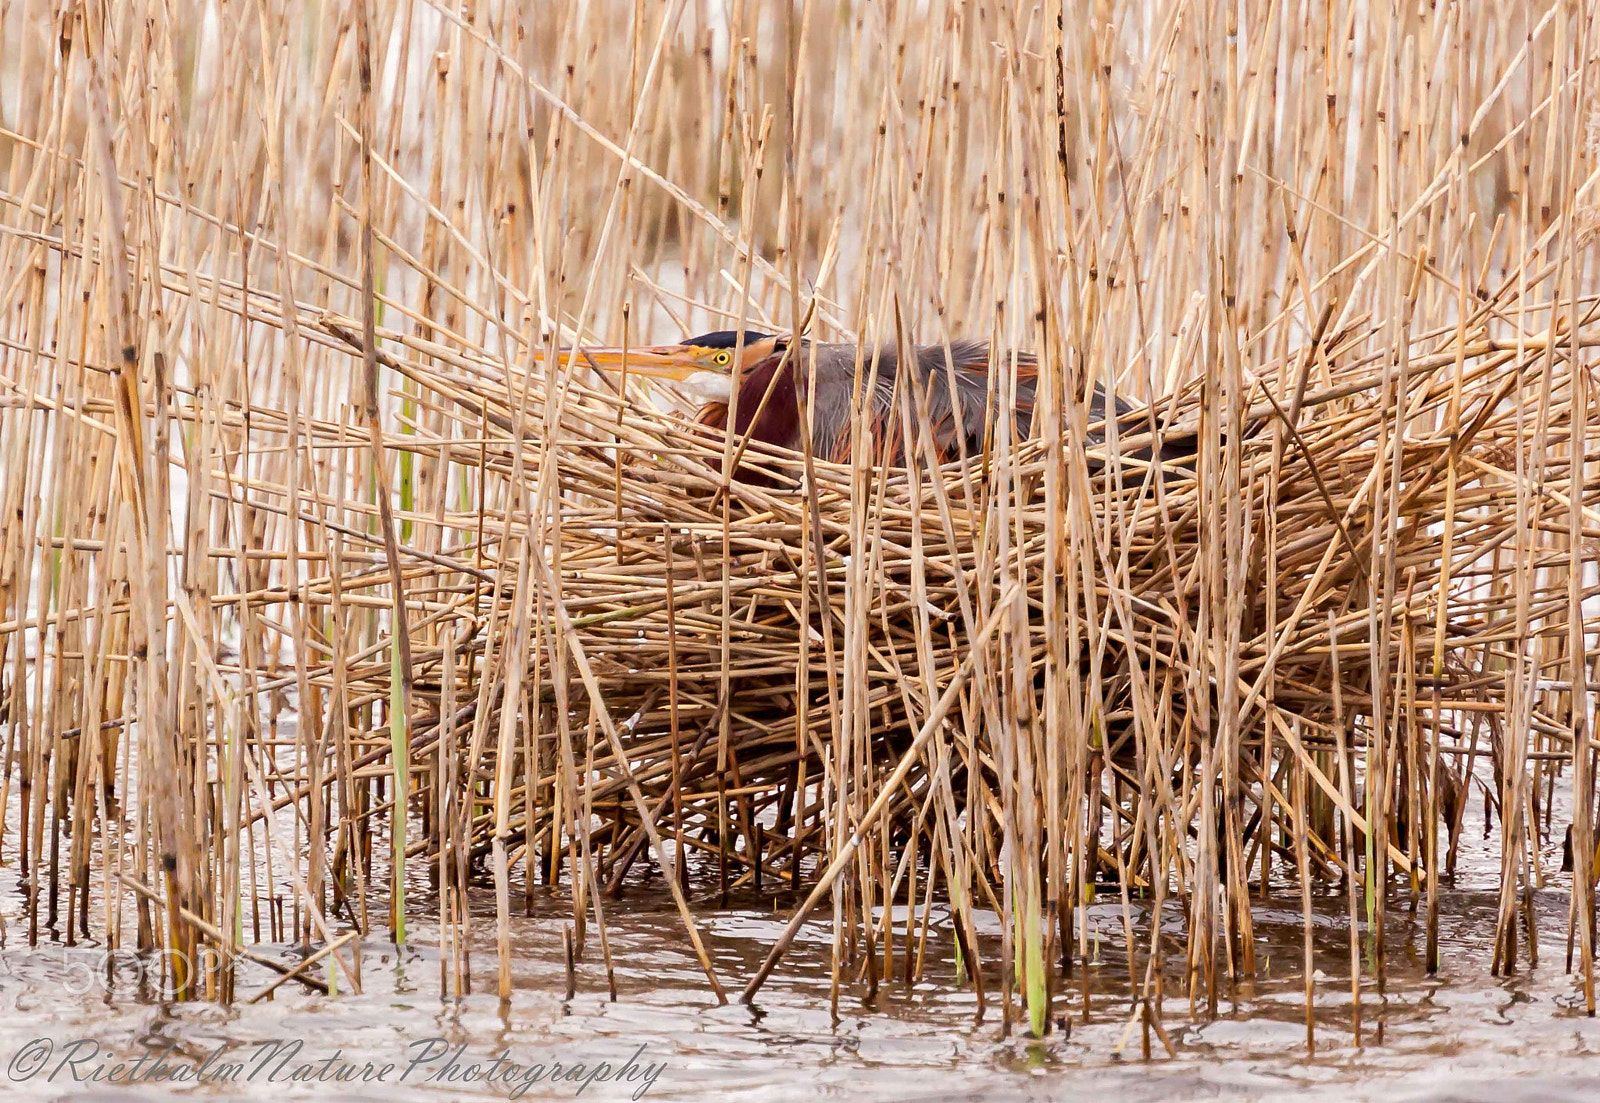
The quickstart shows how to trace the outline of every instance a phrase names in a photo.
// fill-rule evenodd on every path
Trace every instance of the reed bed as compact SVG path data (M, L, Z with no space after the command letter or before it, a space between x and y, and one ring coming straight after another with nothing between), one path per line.
M1431 969L1467 801L1483 800L1500 852L1493 972L1540 959L1535 888L1571 890L1564 960L1594 1012L1594 669L1600 650L1600 495L1586 481L1600 297L1593 270L1596 79L1592 5L1493 2L1377 8L1341 0L1021 4L499 3L56 5L0 0L0 716L5 855L23 877L25 934L167 950L181 992L232 999L232 961L261 941L322 945L313 986L360 988L360 931L403 939L424 908L439 928L442 991L464 990L471 900L494 898L499 993L510 995L511 919L548 888L571 905L570 954L611 959L605 905L621 891L671 898L715 995L754 997L804 918L832 921L834 992L921 980L932 942L957 948L957 983L1040 1034L1077 983L1089 1015L1087 901L1120 900L1133 1004L1111 1009L1164 1042L1163 991L1178 983L1200 1015L1255 971L1252 902L1289 893L1305 907L1308 1045L1317 968L1337 970L1361 1038L1364 970L1383 985L1385 911L1420 911ZM708 433L674 394L597 375L572 347L753 327L860 345L989 338L999 401L1014 387L1007 349L1036 350L1042 378L1031 440L995 421L981 456L936 468L914 394L896 395L908 466L838 465ZM718 976L700 930L705 913L755 892L778 895L792 922L755 977ZM1154 431L1149 417L1096 426L1083 399L1096 382L1150 404L1163 431L1197 434L1196 462L1158 475L1128 456ZM1314 959L1311 909L1319 895L1349 912L1349 961ZM983 911L1004 919L998 954L975 934ZM738 451L772 486L722 477ZM1178 908L1186 937L1133 921Z

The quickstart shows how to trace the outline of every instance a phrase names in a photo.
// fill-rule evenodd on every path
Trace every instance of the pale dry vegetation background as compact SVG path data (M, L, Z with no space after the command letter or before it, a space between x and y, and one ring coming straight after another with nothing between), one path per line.
M359 987L359 930L403 934L407 908L438 912L445 989L461 986L465 901L493 896L505 992L510 918L550 883L570 908L576 954L606 954L604 901L622 884L673 897L698 950L697 915L737 891L831 894L837 984L911 982L932 952L1011 1015L1016 989L1034 1029L1089 947L1073 909L1099 886L1124 901L1134 1012L1153 1026L1163 983L1214 1007L1220 974L1252 971L1251 896L1283 891L1316 896L1349 913L1350 958L1313 968L1382 972L1384 907L1425 898L1430 936L1467 801L1487 801L1501 864L1474 872L1502 895L1493 968L1562 939L1592 1002L1592 759L1599 496L1571 459L1595 414L1596 34L1593 3L1286 0L1015 3L650 0L540 3L0 2L0 695L6 859L24 878L27 937L52 927L142 947L337 939L325 977ZM1036 440L1001 433L965 470L815 466L802 489L729 485L669 394L615 388L555 354L577 342L643 342L738 326L865 342L976 337L1041 354ZM1202 441L1197 477L1107 482L1080 396L1096 380L1153 403ZM1568 928L1539 932L1528 893L1545 883L1574 889ZM1165 903L1182 911L1182 941L1133 921ZM408 906L402 853L442 887ZM973 910L1002 912L1004 939L980 945ZM231 973L208 968L193 990L229 997ZM1556 868L1569 822L1576 879Z

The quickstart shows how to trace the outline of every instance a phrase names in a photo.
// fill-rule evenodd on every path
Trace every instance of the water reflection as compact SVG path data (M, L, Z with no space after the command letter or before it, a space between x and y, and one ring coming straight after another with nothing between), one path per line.
M1042 1098L1102 1093L1117 1099L1359 1097L1462 1099L1576 1098L1595 1089L1592 1056L1600 1053L1600 1024L1581 1013L1552 937L1541 966L1500 980L1484 975L1496 901L1491 893L1455 893L1444 902L1441 975L1429 979L1421 969L1421 925L1401 907L1392 908L1386 993L1368 976L1361 989L1366 1046L1352 1045L1346 934L1337 896L1316 913L1316 1057L1306 1058L1299 908L1290 900L1257 911L1259 978L1222 1002L1215 1022L1193 1020L1182 985L1182 944L1173 939L1162 1015L1178 1055L1169 1059L1158 1042L1145 1062L1138 1028L1129 1029L1128 976L1119 905L1090 908L1087 919L1101 927L1100 966L1080 967L1055 1002L1060 1028L1044 1039L1003 1035L992 963L985 1015L971 987L955 987L953 947L931 938L922 983L885 980L869 1003L865 984L846 971L835 1018L830 997L830 927L812 923L754 1007L715 1004L670 908L627 898L607 908L619 998L611 1002L594 931L568 1001L562 945L564 899L541 896L535 915L514 920L514 998L504 1004L493 995L495 960L489 916L474 926L474 995L441 1001L436 931L419 921L404 949L368 942L361 967L365 993L328 999L285 986L261 1004L242 1003L274 977L259 965L245 967L237 1007L164 1003L118 971L84 990L79 947L10 948L0 955L0 1059L8 1060L37 1037L61 1047L88 1037L123 1062L154 1052L197 1068L220 1046L236 1059L267 1044L298 1040L303 1062L405 1064L424 1040L437 1039L482 1068L504 1053L503 1065L664 1063L648 1098L780 1099L818 1096L911 1099ZM175 1088L188 1095L267 1099L326 1098L330 1085L314 1081L153 1084L75 1083L69 1067L50 1080L13 1077L14 1086L37 1098L157 1099ZM781 921L769 901L735 901L747 905L705 915L706 938L719 974L734 982L753 973ZM339 1085L340 1098L384 1100L507 1097L517 1086L430 1078L421 1070L402 1081ZM1564 927L1565 895L1548 893L1536 901L1543 930ZM522 1084L522 1099L572 1099L578 1082ZM637 1085L591 1080L581 1099L628 1099ZM998 916L981 927L985 958L998 961ZM1135 909L1136 927L1146 941L1150 915Z

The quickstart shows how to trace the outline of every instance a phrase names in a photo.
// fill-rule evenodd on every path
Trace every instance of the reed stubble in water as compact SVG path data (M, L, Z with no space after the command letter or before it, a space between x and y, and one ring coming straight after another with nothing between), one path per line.
M408 876L437 882L442 990L469 991L471 899L494 898L498 991L511 992L509 917L542 880L570 900L573 961L610 954L604 902L617 892L663 893L719 997L700 917L742 891L831 904L835 992L923 980L933 944L954 948L957 983L1039 1033L1063 1013L1090 1015L1088 901L1114 894L1136 999L1121 1014L1147 1047L1172 983L1204 1014L1255 973L1252 903L1285 892L1305 905L1308 1046L1314 1000L1311 895L1347 901L1356 1035L1364 974L1384 983L1384 913L1421 907L1430 963L1466 801L1489 802L1501 858L1493 970L1539 960L1533 889L1571 888L1566 964L1593 1010L1595 495L1586 482L1595 322L1595 79L1590 21L1574 6L1489 3L1373 13L1352 3L909 6L593 4L296 8L265 0L246 18L177 21L158 4L70 10L10 0L0 14L0 642L6 846L27 876L27 927L181 952L290 939L329 947L322 987L360 988L360 946L339 929L404 931ZM988 338L997 407L1016 389L1011 348L1040 355L1033 438L997 417L966 464L938 467L918 394L893 397L904 468L840 465L705 433L670 395L596 377L563 348L746 326L860 343L864 379L881 344ZM1195 467L1156 478L1135 458L1147 431L1097 425L1082 396L1096 383L1146 401L1199 444ZM231 998L228 969L179 970L186 993ZM1180 907L1185 941L1133 916ZM1547 845L1571 827L1572 874L1550 867ZM739 455L772 485L724 480ZM1002 916L999 946L978 939L981 911Z

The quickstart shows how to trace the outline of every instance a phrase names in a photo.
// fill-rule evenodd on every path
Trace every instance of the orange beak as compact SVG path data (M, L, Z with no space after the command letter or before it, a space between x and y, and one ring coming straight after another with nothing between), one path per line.
M729 365L716 363L702 351L683 345L623 347L563 349L561 353L562 360L603 369L614 372L624 371L681 383L700 373L731 374Z

